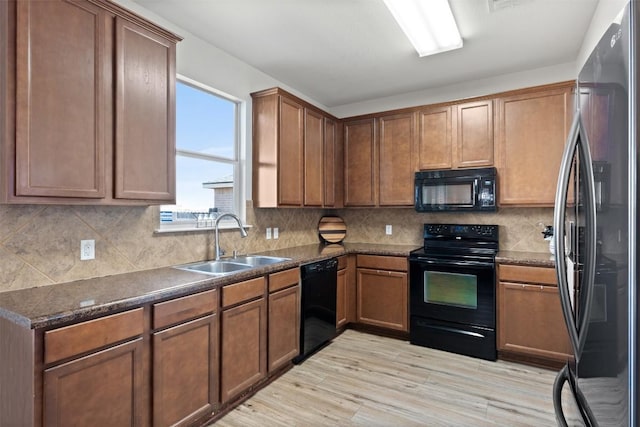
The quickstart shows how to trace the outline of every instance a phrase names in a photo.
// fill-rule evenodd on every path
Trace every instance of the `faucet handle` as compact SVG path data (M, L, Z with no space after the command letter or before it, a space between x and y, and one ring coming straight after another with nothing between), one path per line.
M220 256L222 256L226 254L225 250L223 248L219 248L219 252Z

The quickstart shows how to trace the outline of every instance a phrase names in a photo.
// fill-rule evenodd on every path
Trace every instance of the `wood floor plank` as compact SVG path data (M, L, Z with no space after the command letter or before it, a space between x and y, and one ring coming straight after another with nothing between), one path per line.
M503 361L491 362L413 345L404 341L347 330L328 346L289 371L218 421L215 426L229 427L276 426L368 426L443 426L556 426L552 400L552 386L556 373L550 370ZM569 414L571 426L579 426L578 414ZM565 390L565 399L570 397L569 391Z

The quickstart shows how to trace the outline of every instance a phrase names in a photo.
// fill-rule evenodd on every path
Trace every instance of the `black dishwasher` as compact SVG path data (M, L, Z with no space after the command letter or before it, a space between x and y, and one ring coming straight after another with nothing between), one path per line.
M301 353L293 362L299 363L336 336L337 260L333 258L307 264L301 266L301 311L300 344Z

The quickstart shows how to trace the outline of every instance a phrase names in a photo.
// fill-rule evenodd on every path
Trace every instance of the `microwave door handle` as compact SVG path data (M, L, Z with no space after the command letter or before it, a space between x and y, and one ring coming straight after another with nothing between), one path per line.
M479 178L475 178L473 182L473 196L474 200L473 202L474 206L478 206L480 202L479 197L478 189L479 187Z
M565 218L567 207L566 205L572 162L576 152L579 134L580 115L576 112L569 134L561 162L555 198L554 219L555 262L561 306L571 344L576 358L579 354L579 345L578 332L573 313L569 291L569 286L567 274L567 267L565 241Z

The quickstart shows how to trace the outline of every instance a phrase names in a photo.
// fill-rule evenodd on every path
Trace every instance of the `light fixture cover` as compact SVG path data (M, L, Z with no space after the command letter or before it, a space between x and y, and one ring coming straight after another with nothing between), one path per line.
M448 0L383 0L405 34L421 57L460 48L464 45L453 16Z

